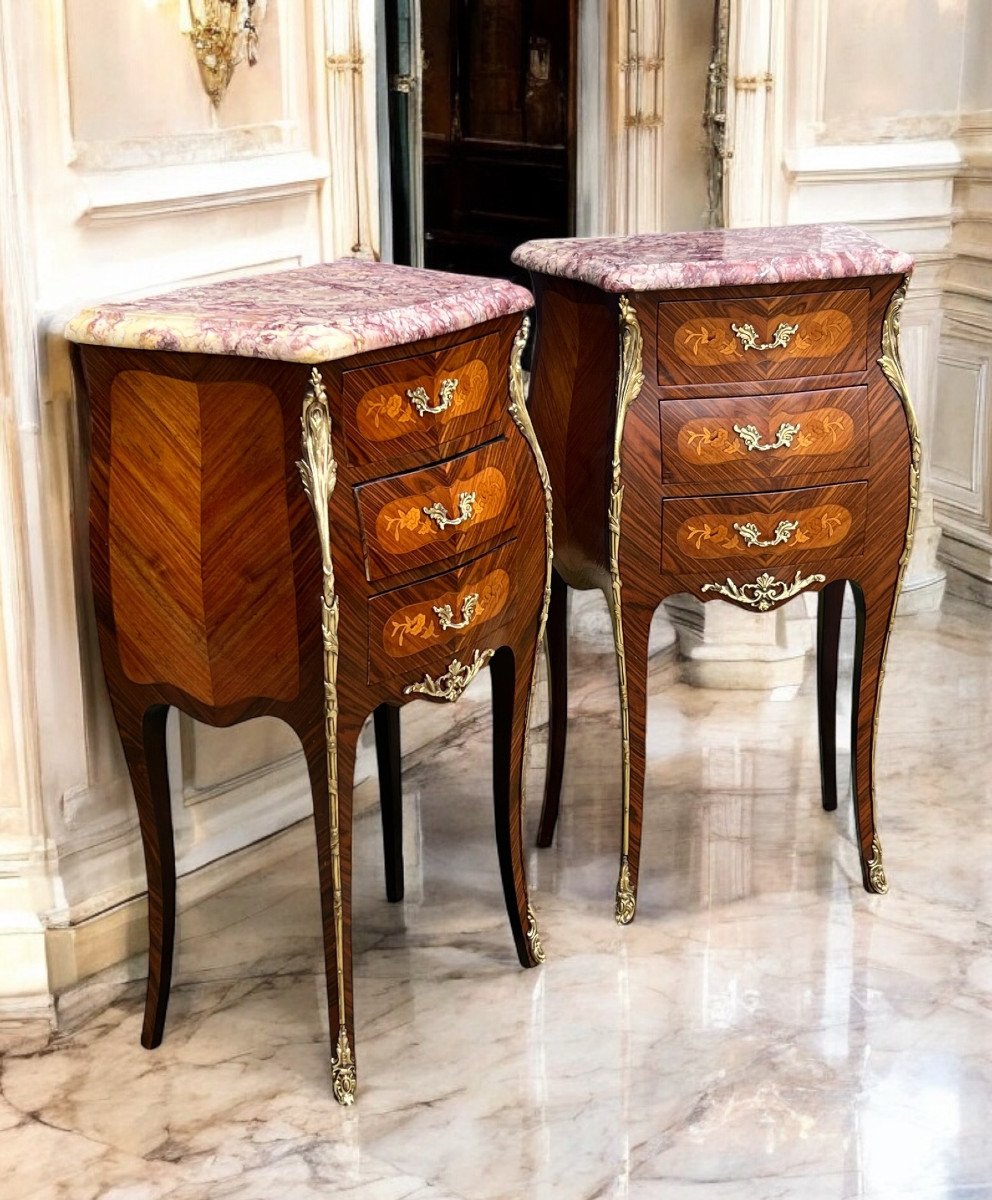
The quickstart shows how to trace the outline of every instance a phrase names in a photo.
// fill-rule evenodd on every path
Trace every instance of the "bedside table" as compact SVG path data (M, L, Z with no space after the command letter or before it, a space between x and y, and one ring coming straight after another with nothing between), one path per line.
M652 613L663 598L681 592L763 613L808 590L819 590L819 716L824 808L836 808L835 705L840 615L846 580L853 586L857 619L852 742L854 799L863 884L869 892L885 892L886 884L874 814L874 753L879 694L891 621L909 550L917 501L920 445L898 353L899 318L912 261L851 227L831 225L529 242L516 250L513 261L531 271L537 300L538 326L530 405L556 494L555 567L548 632L552 686L549 773L538 844L550 844L558 811L564 752L567 691L565 588L601 587L609 600L619 672L623 755L621 852L615 911L618 923L628 923L635 914L643 807L648 639Z
M402 896L397 708L411 699L453 702L487 664L492 675L496 828L502 883L519 961L530 967L544 958L525 883L521 814L527 706L551 588L550 490L524 399L521 365L531 296L506 282L345 260L312 268L232 281L86 310L68 326L91 427L90 547L93 591L105 674L137 802L148 877L150 962L142 1043L151 1048L161 1040L169 992L175 921L175 861L164 733L168 706L221 727L268 713L289 723L303 742L314 801L335 1097L347 1105L356 1089L351 940L352 785L357 743L364 719L375 711L382 785L388 893Z

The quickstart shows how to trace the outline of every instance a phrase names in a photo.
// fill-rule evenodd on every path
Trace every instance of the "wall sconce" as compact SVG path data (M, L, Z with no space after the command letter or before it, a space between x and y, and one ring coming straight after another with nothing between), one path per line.
M180 24L182 32L190 36L204 88L216 108L226 92L237 65L246 59L250 67L257 63L258 45L258 25L264 17L267 0L180 0Z

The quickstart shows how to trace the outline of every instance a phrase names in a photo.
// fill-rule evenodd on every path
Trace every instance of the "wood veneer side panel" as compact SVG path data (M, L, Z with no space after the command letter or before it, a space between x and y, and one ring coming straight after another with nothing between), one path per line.
M536 340L528 401L535 429L546 460L555 498L554 517L555 558L557 569L571 586L609 586L608 514L619 351L619 331L616 298L570 282L536 275L532 278L537 299Z
M202 575L201 498L202 458L200 413L197 384L140 370L124 370L115 377L110 387L110 426L108 506L109 588L121 667L130 681L141 684L167 683L179 686L206 705L215 703Z
M202 507L203 581L215 705L224 705L258 695L291 702L299 690L298 637L283 455L283 428L278 398L270 388L258 382L221 380L199 382L203 450Z
M322 713L322 661L320 645L320 561L312 514L301 488L296 464L300 445L300 416L310 368L266 360L85 346L78 348L81 416L89 426L90 464L89 476L90 574L104 669L114 702L138 708L154 704L174 705L195 718L222 727L269 713L287 721L298 731ZM121 664L110 574L110 481L112 436L111 387L120 373L131 371L196 386L202 381L258 382L278 396L282 419L282 459L292 561L293 605L280 613L278 620L295 624L300 636L296 656L301 684L293 699L276 699L259 692L229 703L210 703L190 692L181 680L137 683L128 677Z

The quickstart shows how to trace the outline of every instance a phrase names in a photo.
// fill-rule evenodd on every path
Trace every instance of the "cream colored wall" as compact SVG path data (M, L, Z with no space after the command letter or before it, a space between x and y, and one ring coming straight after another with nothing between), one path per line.
M828 0L826 29L822 126L817 135L821 143L869 143L884 139L915 139L950 135L956 123L960 103L965 28L969 5L965 0L885 0L868 4L851 0Z
M272 0L260 29L259 65L239 67L220 109L214 109L202 88L188 38L180 33L179 0L0 0L0 147L0 227L4 319L0 341L0 616L0 1010L51 1013L53 994L139 948L144 874L128 780L102 681L88 596L84 468L62 327L65 318L86 301L304 264L346 252L376 252L375 131L371 69L371 5L354 0ZM215 862L308 814L310 804L299 750L290 732L270 720L219 732L173 716L170 735L179 871ZM237 855L224 869L238 871Z

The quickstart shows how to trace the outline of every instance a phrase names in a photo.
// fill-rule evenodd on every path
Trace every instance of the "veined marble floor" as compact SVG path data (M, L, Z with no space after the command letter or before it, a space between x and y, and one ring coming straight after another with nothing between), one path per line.
M306 824L284 834L278 867L187 910L165 1044L152 1054L138 1047L142 990L134 984L112 1006L48 1047L13 1045L1 1064L0 1196L138 1200L353 1198L357 1200L675 1200L687 1196L813 1200L992 1198L992 613L950 600L943 615L900 619L893 642L880 726L879 813L891 894L871 898L860 889L849 802L830 815L819 808L812 670L799 697L691 690L656 670L651 708L647 814L638 920L622 930L612 920L619 820L617 691L611 658L587 655L575 663L564 819L555 848L528 855L533 894L549 959L543 969L519 970L504 917L490 820L488 709L477 691L458 739L406 759L408 900L399 907L384 903L378 823L371 813L356 825L356 980L360 1099L351 1111L336 1107L329 1094L314 856ZM534 739L528 826L536 824L544 746Z

